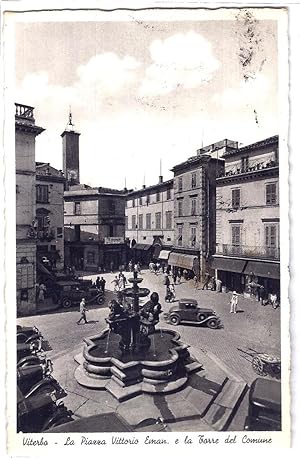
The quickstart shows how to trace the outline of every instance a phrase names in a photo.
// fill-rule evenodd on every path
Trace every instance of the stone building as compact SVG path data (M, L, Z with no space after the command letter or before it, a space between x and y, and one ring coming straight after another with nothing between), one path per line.
M99 187L95 188L84 185L77 185L70 188L64 194L64 204L65 252L65 264L68 266L75 266L75 269L93 271L108 271L118 269L126 263L125 226L125 206L126 192L112 189Z
M215 251L215 220L216 216L215 203L215 196L216 178L224 170L224 160L215 158L211 156L213 148L203 149L199 150L196 155L181 163L173 167L174 177L174 248L169 258L169 264L176 268L186 269L192 277L195 273L199 278L203 279L206 272L210 270L210 257ZM219 143L226 147L227 140Z
M126 231L125 235L130 245L131 249L129 257L144 264L148 264L153 259L167 262L171 250L173 246L174 236L174 209L173 180L164 181L161 175L158 184L146 187L146 186L139 190L129 192L126 199L126 207L125 211L126 217Z
M46 264L53 270L62 270L64 266L64 195L65 179L61 170L57 170L48 163L36 162L36 219L37 241L37 266L39 267L39 263Z
M35 227L36 205L36 174L35 151L35 137L45 130L35 124L34 113L34 108L29 106L16 103L15 124L15 151L16 173L16 277L17 299L17 313L21 315L34 313L36 308L36 296L35 292L36 274L36 234Z
M279 177L278 136L274 136L247 146L230 151L223 155L225 162L225 170L223 176L216 179L216 251L213 258L213 267L225 286L231 290L236 290L240 292L249 291L248 283L263 285L267 291L279 293L280 283L279 211Z

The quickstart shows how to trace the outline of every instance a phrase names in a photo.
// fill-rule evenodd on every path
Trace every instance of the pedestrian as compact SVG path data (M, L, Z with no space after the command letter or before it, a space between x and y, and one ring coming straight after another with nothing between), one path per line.
M202 289L202 290L206 289L207 291L210 280L210 276L206 271L205 276L204 283Z
M174 269L172 275L174 283L175 284L176 284L177 278L177 269Z
M42 282L39 286L39 292L38 299L40 302L44 302L45 298L46 287Z
M181 283L182 273L182 271L180 267L177 271L178 283L179 285Z
M156 263L153 263L153 270L156 275L157 275L157 267Z
M117 292L119 289L119 280L118 276L114 276L116 277L112 280L111 284L112 282L114 285L114 292Z
M258 297L259 295L261 305L266 305L266 291L263 285L261 285L259 289L259 292Z
M216 292L221 293L222 291L222 281L219 279L217 279L216 282Z
M235 290L234 292L233 290L232 297L230 303L231 307L230 308L230 313L236 313L238 302L238 295Z
M127 280L124 274L123 273L122 280L123 288L124 290L127 284Z
M198 289L199 284L199 280L197 275L195 275L193 281L194 279L194 285L195 289Z
M84 323L88 323L87 319L86 318L86 311L87 311L86 307L85 298L83 297L80 303L80 312L81 316L79 320L77 322L78 326L80 324L81 320L84 320Z
M102 277L101 276L100 283L100 288L103 293L104 293L105 289L106 280Z
M216 280L214 276L213 276L211 280L211 291L215 291L216 289Z
M97 289L101 289L101 283L99 275L96 279L96 280L95 284Z
M110 263L110 269L112 273L114 269L114 263L112 260Z
M156 272L159 273L160 268L160 264L158 261L156 264Z

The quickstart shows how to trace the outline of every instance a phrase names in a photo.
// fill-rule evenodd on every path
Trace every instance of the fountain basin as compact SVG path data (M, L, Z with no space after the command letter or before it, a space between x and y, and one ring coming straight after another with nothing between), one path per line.
M165 393L177 390L184 386L187 381L189 373L203 368L200 364L190 357L188 346L180 341L180 336L176 331L167 329L159 329L149 336L151 340L151 347L144 351L135 351L124 354L120 350L118 336L106 329L99 334L83 340L86 344L82 354L74 358L80 365L75 372L75 378L80 384L93 389L107 389L120 400L136 395L142 392L154 393L161 392Z

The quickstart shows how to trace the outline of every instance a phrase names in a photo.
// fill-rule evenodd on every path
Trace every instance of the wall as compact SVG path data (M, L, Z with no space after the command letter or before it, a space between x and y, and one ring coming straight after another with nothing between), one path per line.
M279 188L279 179L278 178L264 178L250 182L234 183L217 187L217 195L216 199L217 203L217 222L216 240L217 244L232 244L231 227L232 223L228 221L243 221L242 226L242 245L263 247L265 245L264 234L264 223L262 220L279 218L279 204L271 206L266 206L266 202L265 187L267 183L272 183L276 182ZM242 209L231 211L231 194L233 188L240 188L241 196L241 205Z

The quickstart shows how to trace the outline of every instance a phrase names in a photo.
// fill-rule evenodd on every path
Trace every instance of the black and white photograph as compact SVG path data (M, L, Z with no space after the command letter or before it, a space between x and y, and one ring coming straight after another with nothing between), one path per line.
M4 136L6 169L7 243L10 247L5 276L11 295L6 301L8 357L8 444L13 453L42 453L43 445L54 452L78 446L98 454L115 445L132 446L170 447L235 444L289 446L290 434L289 248L288 205L288 16L286 8L243 7L211 9L199 7L106 8L16 11L3 15L10 50L4 56L5 120L11 131Z

